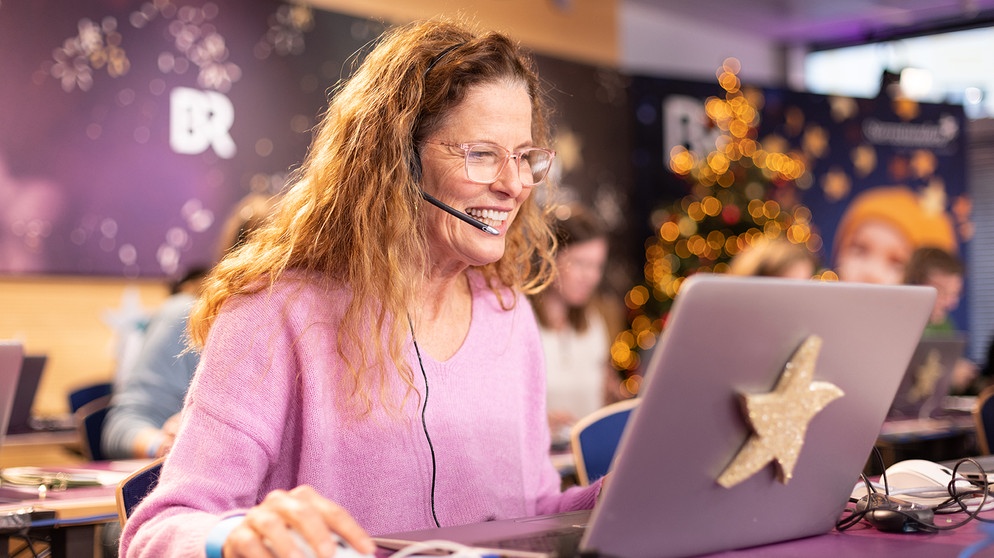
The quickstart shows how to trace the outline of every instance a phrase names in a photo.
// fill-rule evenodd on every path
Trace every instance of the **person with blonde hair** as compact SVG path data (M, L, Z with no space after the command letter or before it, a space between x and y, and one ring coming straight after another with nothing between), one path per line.
M730 275L776 277L799 279L811 279L817 271L818 261L816 255L810 251L802 244L795 244L784 238L768 239L764 237L750 245L733 257L730 263L728 272Z
M553 239L546 216L530 194L543 183L552 160L543 94L532 62L515 43L497 32L474 33L459 25L435 19L388 30L351 77L337 88L304 161L268 223L215 267L191 316L192 342L203 348L200 365L187 396L180 428L157 485L125 523L120 549L125 556L298 556L297 539L319 556L333 555L337 537L364 554L375 550L369 535L591 508L603 482L561 491L561 479L550 460L541 347L536 320L525 296L547 285L554 274Z

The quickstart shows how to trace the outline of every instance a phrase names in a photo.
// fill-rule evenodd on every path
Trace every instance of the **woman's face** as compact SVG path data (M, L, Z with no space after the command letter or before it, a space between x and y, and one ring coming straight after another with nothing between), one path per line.
M579 307L588 303L601 281L608 255L608 241L602 237L581 242L574 243L561 250L557 256L557 265L559 273L556 284L558 291L565 302L570 306Z
M476 86L469 89L464 100L447 114L441 126L421 148L421 158L424 171L421 187L427 192L443 202L496 228L500 235L490 235L426 203L424 213L433 262L436 268L475 266L496 262L504 255L506 234L520 207L530 195L532 188L522 186L515 161L508 161L493 184L481 184L469 181L465 168L465 151L433 142L452 144L481 143L495 144L513 152L526 147L533 147L531 131L532 103L525 87L522 83L495 82Z
M840 280L845 281L885 284L902 284L905 268L913 250L912 244L902 232L892 225L883 221L871 220L860 224L853 231L848 241L839 247L836 270Z

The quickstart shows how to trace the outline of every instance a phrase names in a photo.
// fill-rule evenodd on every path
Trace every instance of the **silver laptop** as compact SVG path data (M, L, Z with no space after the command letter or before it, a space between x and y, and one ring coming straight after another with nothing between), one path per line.
M47 355L25 355L23 358L8 424L6 430L7 434L22 434L36 431L32 423L32 411L34 402L47 360Z
M966 344L966 336L949 334L941 336L924 336L920 341L911 359L888 415L889 419L913 419L934 417L943 412L942 402L949 393L953 375L957 363L964 353Z
M19 341L0 340L0 448L7 430L14 402L14 397L20 374L23 357L23 346Z
M931 287L887 286L698 274L686 280L674 304L665 332L647 367L639 405L632 414L618 448L609 482L591 514L582 512L550 517L552 531L582 533L577 550L563 542L549 550L522 548L546 530L544 517L401 533L375 534L381 545L396 548L401 541L447 540L487 549L506 556L560 556L589 555L660 558L693 555L747 547L827 533L834 527L864 466L931 311L936 292ZM785 405L763 413L762 404L771 400ZM767 445L755 438L758 431L772 434ZM755 412L745 412L747 399ZM777 436L792 430L796 436Z

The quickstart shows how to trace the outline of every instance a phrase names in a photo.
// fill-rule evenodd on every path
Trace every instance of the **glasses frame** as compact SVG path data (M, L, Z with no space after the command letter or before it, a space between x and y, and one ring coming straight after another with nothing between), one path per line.
M490 185L498 181L509 160L515 159L519 182L525 187L533 187L541 185L547 178L556 154L554 150L537 147L531 147L512 152L501 145L485 142L454 143L439 141L426 140L425 143L438 145L462 150L464 159L464 169L467 179L473 183ZM504 152L504 158L497 170L493 179L489 181L476 180L470 177L469 164L469 154L472 149L478 146L492 147ZM525 184L521 177L521 167L520 163L522 155L532 151L540 151L546 153L549 157L548 169L540 180L531 184Z

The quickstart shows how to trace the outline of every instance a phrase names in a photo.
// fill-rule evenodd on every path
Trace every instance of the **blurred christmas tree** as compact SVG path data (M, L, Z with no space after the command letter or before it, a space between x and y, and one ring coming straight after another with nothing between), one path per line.
M706 114L719 133L713 151L702 157L679 145L670 152L670 170L686 178L691 185L689 193L669 206L653 213L653 226L656 234L646 242L644 282L629 290L625 298L629 313L630 329L618 335L611 350L613 364L628 377L625 387L633 393L638 393L640 353L652 348L664 325L670 307L684 279L697 272L725 272L731 258L758 240L784 238L815 253L821 249L821 239L811 228L811 213L799 200L798 184L811 182L804 155L797 151L785 152L787 143L772 136L760 142L758 128L763 99L760 91L743 91L737 75L739 68L737 59L727 59L717 73L718 81L725 92L724 100L713 96L705 101Z

